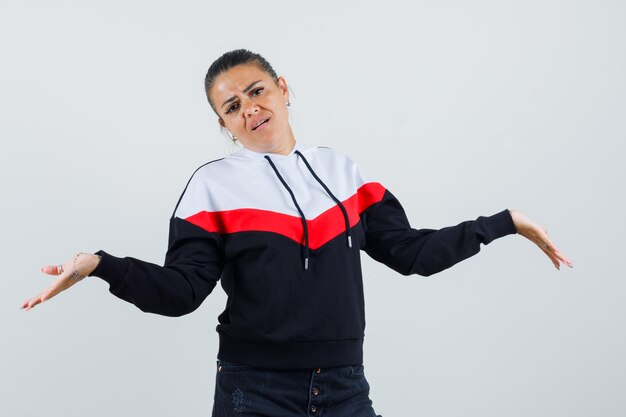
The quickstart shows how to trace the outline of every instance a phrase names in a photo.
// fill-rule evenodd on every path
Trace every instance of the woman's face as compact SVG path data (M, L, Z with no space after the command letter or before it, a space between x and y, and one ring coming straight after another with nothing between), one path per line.
M289 123L287 106L288 94L286 83L283 77L278 77L278 86L269 75L254 64L242 64L233 67L217 76L209 94L219 116L219 123L227 129L247 148L259 152L270 152L286 154L290 151L294 143L294 137Z

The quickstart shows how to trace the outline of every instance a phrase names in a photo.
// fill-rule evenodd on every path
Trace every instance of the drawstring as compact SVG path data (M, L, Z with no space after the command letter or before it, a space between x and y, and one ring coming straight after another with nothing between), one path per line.
M301 217L303 225L305 241L305 245L304 264L304 269L307 270L308 268L309 246L308 229L306 219L299 205L298 204L294 194L288 185L284 180L280 174L272 161L269 156L265 155L265 157L268 161L281 182L290 194L293 201Z
M304 156L300 151L296 150L295 151L302 159L313 176L322 186L329 195L339 206L343 214L345 222L346 228L346 232L348 247L351 248L352 246L352 242L350 232L350 224L348 215L346 210L344 206L332 193L328 188L316 174L313 170Z
M267 159L277 176L290 195L301 217L304 231L305 242L304 251L304 269L308 270L309 252L309 243L308 228L306 219L295 197L294 193L280 174L270 157L267 155L263 156ZM295 149L294 153L296 153L301 157L308 169L316 180L318 181L328 194L339 206L343 215L346 227L347 244L349 248L353 247L350 232L350 224L348 214L344 206L332 193L319 177L315 173L302 153Z

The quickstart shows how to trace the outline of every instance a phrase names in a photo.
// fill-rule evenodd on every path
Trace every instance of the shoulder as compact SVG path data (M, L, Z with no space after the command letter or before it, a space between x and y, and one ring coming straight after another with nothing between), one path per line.
M221 170L225 164L226 156L221 158L215 159L204 163L195 169L189 178L184 188L183 193L188 189L199 185L205 183L210 178L214 177L216 170Z
M222 158L215 159L202 164L193 171L180 195L173 212L172 217L176 216L177 212L181 205L181 201L187 196L196 194L201 187L206 183L206 179L210 178L212 171L226 158L222 157Z

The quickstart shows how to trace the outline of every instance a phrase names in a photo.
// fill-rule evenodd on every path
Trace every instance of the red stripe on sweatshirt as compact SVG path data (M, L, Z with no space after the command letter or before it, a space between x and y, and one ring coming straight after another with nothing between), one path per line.
M186 218L187 221L208 231L224 234L249 231L271 232L280 234L302 244L304 243L304 233L301 217L266 210L245 208L230 210L209 212L202 211ZM345 231L345 221L339 205L335 205L314 219L306 220L309 234L309 247L315 250ZM342 202L347 212L351 227L357 224L360 219L359 215L371 205L382 200L385 189L380 183L370 182L361 186L354 195Z

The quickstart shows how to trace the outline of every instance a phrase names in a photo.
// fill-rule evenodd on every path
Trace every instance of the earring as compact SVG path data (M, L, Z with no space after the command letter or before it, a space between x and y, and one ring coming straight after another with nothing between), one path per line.
M232 141L234 142L238 141L236 140L238 139L229 132L228 133L230 136Z
M286 104L286 106L290 106L290 102L289 100Z

